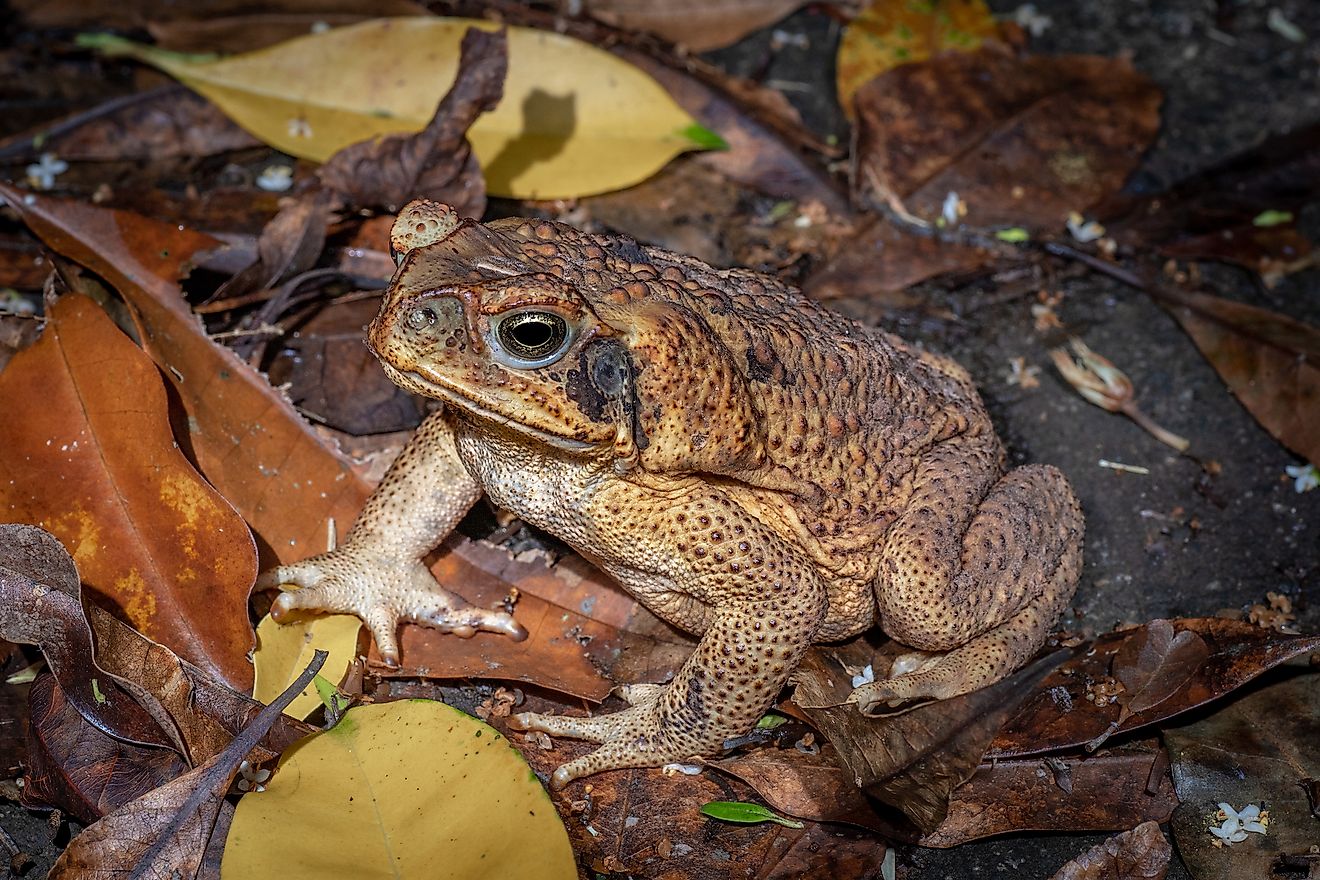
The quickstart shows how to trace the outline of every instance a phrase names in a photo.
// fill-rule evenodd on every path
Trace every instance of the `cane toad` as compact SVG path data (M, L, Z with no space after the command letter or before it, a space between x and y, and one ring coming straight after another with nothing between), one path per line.
M267 573L262 583L302 586L277 598L275 614L306 608L353 612L365 620L386 660L397 660L396 624L412 620L468 636L480 629L523 637L509 613L470 607L437 585L420 562L481 495L568 542L662 618L702 639L671 682L627 687L628 709L587 718L521 714L516 727L600 742L600 748L557 769L553 784L612 768L654 766L718 752L725 740L748 732L779 692L810 644L845 639L876 624L902 644L943 655L919 670L864 685L856 694L861 704L955 696L1001 679L1036 651L1074 592L1080 569L1083 521L1075 496L1061 472L1044 464L1005 470L1005 454L966 371L952 361L828 311L773 278L742 270L718 270L692 258L547 221L513 218L480 225L435 202L407 205L392 230L399 267L368 337L392 381L444 404L425 420L336 551Z

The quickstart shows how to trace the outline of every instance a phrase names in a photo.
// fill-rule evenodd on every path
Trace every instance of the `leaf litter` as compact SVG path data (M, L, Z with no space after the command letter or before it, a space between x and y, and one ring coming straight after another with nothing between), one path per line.
M1261 637L1258 629L1243 626L1234 630L1231 622L1172 621L1173 627L1163 629L1153 624L1135 635L1122 635L1121 646L1115 649L1113 639L1107 642L1102 637L1091 656L1100 658L1089 664L1067 661L1059 672L1053 673L1025 701L1024 708L1006 726L985 754L986 761L978 754L969 769L973 772L969 782L953 790L952 798L946 801L947 819L924 839L933 845L948 845L983 834L1014 830L1016 827L1058 827L1034 824L1027 810L1019 812L1018 824L1008 817L1009 809L998 819L966 821L966 816L980 812L992 812L988 807L998 804L1019 805L1046 803L1048 793L1059 793L1062 797L1080 794L1090 798L1060 809L1059 815L1073 817L1063 826L1119 829L1153 818L1156 822L1166 817L1171 797L1159 757L1164 753L1149 740L1139 742L1124 738L1128 732L1147 724L1162 723L1164 718L1219 697L1241 685L1286 655L1306 650L1304 641L1288 642L1276 634ZM670 655L682 659L685 641L671 634L666 637L635 610L627 610L627 601L619 602L616 610L605 615L610 627L595 634L579 629L576 623L561 630L564 643L573 643L579 648L595 644L604 647L611 638L642 639L621 653L625 661L612 666L599 658L608 657L615 649L596 656L594 673L597 684L589 691L592 700L604 697L604 690L593 689L609 685L611 675L623 680L662 680L666 669L672 669ZM959 201L968 206L968 213L945 222L951 229L938 229L917 238L915 255L910 258L912 278L928 277L932 266L962 268L983 264L987 260L1039 260L1030 246L1021 249L986 246L977 238L981 231L995 232L983 210L978 217L976 187L936 192L938 187L931 188L929 204L943 206L955 191ZM585 609L584 603L595 595L612 595L608 586L587 570L578 570L575 584L556 573L573 562L571 557L558 563L556 569L543 566L541 574L533 576L529 569L517 576L510 557L503 551L484 548L480 544L453 543L447 555L462 558L461 565L470 566L479 559L474 571L484 567L491 575L485 582L489 593L479 601L493 601L499 598L507 581L527 577L529 582L538 582L551 598L546 607L551 614L557 609ZM617 813L615 846L602 845L598 839L602 825L582 824L582 828L594 828L595 832L574 832L575 845L584 852L593 852L592 863L598 870L619 870L622 867L647 863L647 859L687 859L703 854L673 837L684 825L676 815L670 818L669 828L662 824L642 844L640 839L628 841L630 828L640 827L636 823L630 826L627 806ZM596 805L617 803L619 794L629 804L660 803L667 796L673 796L674 790L660 790L657 774L643 771L618 774L620 780L601 778L588 790L588 803L594 793ZM921 206L921 199L900 197L898 191L885 185L885 174L870 174L859 189L871 207L877 205L892 213L898 207L907 215L893 214L898 220L895 242L914 241L910 236L921 228L913 220L930 220L943 212L912 212L912 205ZM1022 211L1011 211L1003 219L1010 230L1021 230L1026 243L1047 239L1062 230L1073 214L1087 209L1082 203L1096 190L1079 189L1085 198L1073 199L1071 196L1057 203L1069 210L1057 217L1050 199L1025 199L1033 204L1046 204L1049 216L1037 228ZM1274 262L1267 264L1258 259L1254 265L1281 277L1279 273L1302 268L1306 251L1302 247L1303 240L1276 240ZM117 216L148 236L127 253L127 261L122 253L108 262L119 270L131 264L152 247L152 235L164 236L164 227L152 233L148 225L127 215ZM809 775L803 797L820 799L820 792L811 783L832 777L836 782L848 773L827 770L840 762L831 745L822 753L827 760L815 773ZM1255 321L1256 324L1268 323L1259 313L1225 314L1217 302L1200 301L1201 310L1230 328ZM492 662L490 653L454 663L454 670L444 674L462 676L465 661L467 670L482 668L493 677L509 675L509 668L498 661ZM1258 231L1281 230L1293 233L1288 222L1258 225L1251 222L1265 210L1291 211L1292 203L1279 199L1275 204L1254 204L1254 210L1245 221ZM781 759L762 772L762 782L768 792L775 790L774 781L792 765L793 758L803 758L802 753L785 749ZM931 263L923 249L946 254L950 246L972 241L972 250L980 252L972 262L958 255L950 263ZM172 284L176 269L193 254L195 247L190 243L178 248L166 248L180 258L163 261L157 267ZM1151 845L1149 835L1131 842L1116 843L1092 864L1118 863L1124 849ZM682 778L675 784L701 786L708 800L746 799L745 792L730 797L728 793L710 791L704 777ZM1274 340L1306 339L1304 326L1294 327L1290 337L1287 327L1276 322L1265 335ZM1188 293L1177 280L1147 286L1165 293L1167 302L1178 302L1177 296ZM1106 218L1103 213L1086 211L1086 214L1104 219L1107 231L1100 234L1124 237L1126 230L1122 224ZM1108 730L1111 736L1121 738L1105 744L1094 755L1087 756L1083 747ZM717 845L716 855L745 856L749 865L755 861L753 849L721 850ZM809 826L805 835L790 843L790 853L807 844L818 826ZM189 327L188 322L175 322L169 326L187 330L193 340L201 339L200 325ZM1249 392L1267 398L1275 391L1269 382L1258 383ZM43 211L50 211L52 205L24 206L29 216L40 220ZM1182 245L1192 249L1181 251L1166 249L1165 254L1185 257L1198 251L1184 239ZM751 128L750 144L766 143L769 135ZM81 258L104 266L108 263L97 254L84 250ZM323 435L306 432L321 449L329 449L333 458L333 448L325 444ZM1286 406L1277 415L1261 417L1266 424L1277 423L1286 418ZM764 753L764 747L724 760L733 762ZM314 521L323 542L325 517L308 516L306 520ZM1289 427L1287 437L1304 436L1305 423ZM1094 244L1097 254L1106 255L1104 238L1078 244ZM596 606L580 619L588 624L598 622ZM1115 175L1114 182L1100 185L1097 190L1115 189L1125 172ZM146 339L148 348L163 348L159 330L154 339ZM619 672L630 664L646 669L641 675ZM150 306L139 305L138 327L150 324L140 317L141 312L154 310ZM289 418L297 419L284 402L275 407ZM552 765L562 760L562 755L553 755L540 763ZM559 751L578 748L577 744L563 743L554 746ZM160 361L166 378L170 380L170 362ZM1107 791L1101 791L1105 772L1111 774ZM1300 344L1303 353L1299 361L1304 367L1307 356L1304 342ZM989 206L1011 204L1009 201L982 201ZM1237 368L1247 375L1255 367L1250 364ZM682 815L684 818L697 815L692 805ZM168 295L182 302L176 286ZM959 811L960 798L971 808L964 812ZM449 646L436 646L437 655L443 655ZM1153 236L1134 245L1141 246L1157 240ZM304 555L304 549L289 550L291 556ZM191 442L184 447L197 456L196 447ZM1201 665L1197 644L1206 652ZM185 345L205 350L196 340ZM919 70L904 74L917 78L923 75ZM232 365L246 370L246 365L234 359ZM342 473L361 473L355 465ZM261 549L266 553L273 551L264 540ZM1043 751L1056 750L1044 757L1033 757ZM879 828L879 820L869 819L856 825L871 822ZM1214 347L1203 345L1209 358ZM973 805L979 802L988 806L984 811ZM847 818L826 818L827 821L849 821ZM594 808L588 804L581 815L584 816ZM987 173L987 181L994 183L994 173ZM1004 243L1004 236L987 237ZM1125 100L1115 100L1114 105L1121 108ZM320 514L326 507L322 504L313 513ZM1252 265L1250 256L1242 258L1242 262ZM1222 368L1225 358L1220 356L1216 362ZM530 661L522 657L512 666ZM566 704L552 702L552 707L561 708ZM1015 198L1011 187L1007 191L1009 199ZM142 286L153 286L148 276ZM1301 858L1304 854L1291 854L1288 858ZM561 617L559 623L570 622L570 618ZM354 483L365 491L365 482ZM196 248L206 246L197 238ZM1092 876L1090 873L1060 876ZM321 249L307 244L308 251ZM219 356L219 363L225 363L226 356ZM1298 384L1305 388L1305 375ZM186 383L172 385L182 390ZM1271 314L1262 309L1256 310L1266 316ZM1203 837L1214 836L1202 829ZM863 155L872 148L862 146ZM248 516L248 508L237 505ZM778 863L788 865L787 856ZM963 826L955 825L962 816ZM572 693L562 682L565 693ZM159 293L167 293L165 288L158 288ZM1063 671L1070 671L1068 676L1061 677ZM1030 744L1034 738L1039 749ZM1104 795L1113 796L1106 803ZM177 316L186 310L176 309ZM923 114L913 114L919 120Z

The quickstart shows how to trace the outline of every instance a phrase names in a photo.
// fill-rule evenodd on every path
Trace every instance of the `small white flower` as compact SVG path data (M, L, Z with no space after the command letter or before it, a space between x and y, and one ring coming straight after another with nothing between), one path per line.
M46 190L53 188L56 177L69 169L68 163L49 153L42 153L38 163L27 166L26 171L26 177L29 184L35 189Z
M313 137L313 132L312 128L307 120L300 116L289 118L287 125L287 130L290 137L299 138L309 138Z
M265 792L265 787L263 783L270 779L272 773L268 770L259 768L244 759L239 766L239 774L242 778L238 781L237 786L240 791Z
M1312 490L1320 486L1320 470L1313 464L1304 464L1306 465L1288 466L1285 469L1286 474L1294 480L1294 489L1296 493L1304 493Z
M943 202L941 210L941 218L947 226L956 226L967 213L967 205L954 191L950 191Z
M1010 19L1029 32L1032 37L1040 37L1052 24L1052 18L1037 11L1036 6L1032 3L1026 3L1014 10Z
M1074 211L1069 214L1066 225L1069 232L1075 240L1081 243L1088 243L1099 239L1104 236L1106 231L1104 226L1095 221L1086 221L1080 213Z
M265 191L274 192L285 192L293 185L293 168L283 164L273 164L266 167L256 179L257 186Z
M875 679L873 666L869 664L862 669L860 673L852 676L851 682L854 689L858 688L866 684L872 683Z
M1207 830L1225 844L1229 845L1245 840L1249 832L1267 834L1268 814L1262 812L1257 804L1248 804L1239 812L1230 805L1221 801L1216 819L1222 817L1222 825L1210 825Z

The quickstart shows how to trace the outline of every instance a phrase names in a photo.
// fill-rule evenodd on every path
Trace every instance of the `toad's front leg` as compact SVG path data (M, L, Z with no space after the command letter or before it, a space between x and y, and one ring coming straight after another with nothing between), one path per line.
M437 411L424 421L368 501L343 544L330 552L268 571L258 579L257 588L295 586L301 588L280 594L271 609L277 621L298 609L353 613L369 626L383 658L392 665L400 660L396 632L400 621L415 622L464 636L487 630L523 640L527 632L506 612L474 607L436 583L422 560L446 535L479 497L482 490L458 458L453 431L443 412Z
M771 704L802 657L824 617L827 606L826 591L816 572L776 540L771 548L762 545L723 563L723 584L700 597L715 607L699 645L668 685L635 685L624 692L632 706L618 713L588 718L523 713L510 719L513 727L602 743L599 750L558 767L551 782L560 789L576 778L606 770L655 766L719 753L726 740L748 733ZM653 609L663 614L664 606L641 596Z

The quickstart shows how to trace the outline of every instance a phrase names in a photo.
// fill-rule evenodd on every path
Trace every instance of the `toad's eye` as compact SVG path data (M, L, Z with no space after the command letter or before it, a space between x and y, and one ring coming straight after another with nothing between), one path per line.
M495 336L509 366L524 368L533 368L548 365L562 356L571 342L569 324L563 317L552 312L529 310L510 313L500 317L494 325Z

